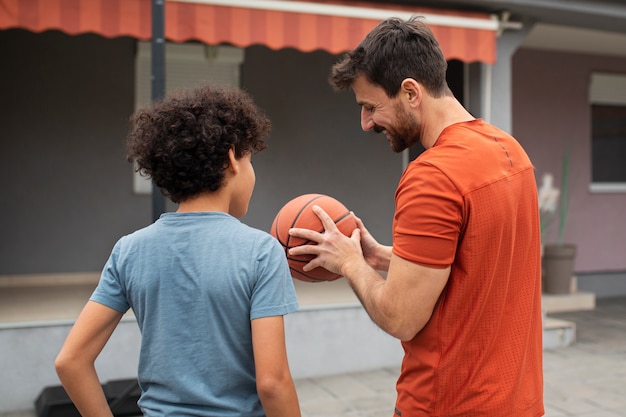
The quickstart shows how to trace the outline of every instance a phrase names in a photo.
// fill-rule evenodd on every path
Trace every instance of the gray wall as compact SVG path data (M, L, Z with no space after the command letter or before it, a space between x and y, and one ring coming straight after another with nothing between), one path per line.
M118 237L151 223L150 197L132 195L132 167L125 161L123 143L133 106L134 40L127 38L106 39L95 35L70 36L53 31L36 34L21 30L0 31L0 48L3 52L0 68L0 179L3 192L0 222L0 275L99 271ZM401 173L401 156L393 154L382 136L360 131L359 109L351 92L334 92L327 83L329 69L338 57L319 51L307 54L291 49L275 51L258 45L247 49L242 71L242 84L274 121L268 150L254 156L257 185L245 223L268 231L275 213L288 200L302 193L326 193L339 199L358 214L382 243L389 243L394 189ZM622 218L626 208L626 194L591 194L588 190L590 175L589 107L587 101L589 74L595 70L624 72L626 59L523 49L513 55L513 132L528 151L537 168L538 179L547 170L559 176L562 152L566 143L572 144L571 200L565 238L579 245L576 272L626 271L626 223Z
M118 237L151 223L151 198L132 194L132 166L125 161L123 144L134 102L134 40L127 38L106 39L95 35L70 36L53 31L36 34L21 30L0 31L0 50L4 51L0 68L0 126L0 178L3 194L0 222L0 275L99 271ZM242 85L271 117L274 126L268 149L254 157L257 182L249 213L243 220L253 226L268 231L276 211L288 200L302 193L325 193L341 200L361 217L382 243L391 243L391 217L393 210L393 193L401 172L401 158L390 151L384 137L360 132L359 110L351 93L335 93L326 81L334 56L321 52L306 54L293 50L273 51L263 47L253 47L246 51L246 60L242 68ZM168 203L168 211L176 208Z
M246 52L246 62L243 68L242 85L252 94L259 105L266 110L273 123L273 133L268 142L269 149L253 157L253 161L257 175L257 184L245 222L268 231L275 215L283 204L292 198L305 193L323 193L337 198L362 218L372 233L383 243L391 244L391 223L394 206L393 196L401 173L401 157L391 151L385 136L363 132L360 127L360 111L351 92L334 92L327 80L332 65L338 57L320 51L306 54L290 49L275 51L262 47L251 47Z
M68 272L97 270L101 267L117 236L148 222L149 198L131 196L131 168L124 158L123 140L133 103L133 75L134 41L128 38L108 39L93 35L71 37L57 32L37 34L21 30L0 31L0 48L3 62L0 66L0 136L0 178L2 189L0 228L0 274Z

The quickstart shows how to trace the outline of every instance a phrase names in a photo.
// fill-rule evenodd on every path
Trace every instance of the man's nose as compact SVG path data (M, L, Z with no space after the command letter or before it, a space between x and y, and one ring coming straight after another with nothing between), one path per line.
M363 108L361 110L361 126L364 131L368 131L373 129L375 124L374 123L372 119L371 114L370 112Z

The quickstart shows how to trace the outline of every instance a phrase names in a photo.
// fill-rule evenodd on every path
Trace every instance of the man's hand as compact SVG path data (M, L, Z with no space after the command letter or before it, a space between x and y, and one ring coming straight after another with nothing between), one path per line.
M308 229L296 228L290 229L289 234L292 236L308 240L317 244L303 245L292 248L288 251L290 255L312 255L316 256L302 269L306 272L320 266L330 271L345 276L345 266L349 263L354 263L365 262L361 245L361 232L360 228L356 228L350 237L345 236L337 227L331 217L319 206L316 205L311 208L323 224L324 230L322 233ZM362 226L362 222L358 218L356 223ZM368 234L371 240L375 242L369 233Z
M376 241L366 228L360 218L354 216L361 236L360 241L362 251L365 261L374 269L380 271L388 271L392 247L382 245Z

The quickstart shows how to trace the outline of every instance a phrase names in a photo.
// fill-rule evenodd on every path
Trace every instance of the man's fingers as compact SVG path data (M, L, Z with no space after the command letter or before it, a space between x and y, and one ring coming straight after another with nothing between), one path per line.
M322 242L323 238L322 234L316 231L308 229L300 228L292 228L288 231L290 235L296 237L308 240L313 242L320 243ZM323 232L332 232L338 230L336 225L332 219L320 206L314 205L312 208L312 210L318 217L322 223L324 229Z
M318 217L322 223L325 231L334 231L338 229L333 219L320 207L315 204L312 208L312 210Z
M291 228L289 231L289 235L295 237L314 242L319 243L321 242L321 234L318 232L313 230L301 228Z
M293 247L289 249L289 255L293 256L312 255L314 258L303 267L303 271L307 272L317 267L321 266L326 267L325 262L322 258L325 258L324 251L328 251L328 247L324 243L333 235L337 233L341 233L334 221L321 207L314 205L311 210L317 215L321 222L324 230L320 232L313 230L301 228L291 228L288 235L306 240L313 243ZM358 242L360 232L358 227L353 235Z
M320 252L318 245L310 244L305 244L303 245L296 246L289 248L289 255L295 256L304 255L312 255L317 256Z

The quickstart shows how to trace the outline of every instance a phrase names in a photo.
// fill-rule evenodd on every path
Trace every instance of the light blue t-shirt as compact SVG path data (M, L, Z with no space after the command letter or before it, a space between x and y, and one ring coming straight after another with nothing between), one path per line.
M139 403L145 416L202 416L221 417L234 416L259 417L264 415L256 389L250 321L257 318L282 315L298 310L297 299L283 249L277 241L268 234L248 226L228 214L217 212L197 212L193 213L165 213L154 224L122 238L116 243L102 273L101 281L90 299L121 312L133 308L142 336L138 375L142 393Z

